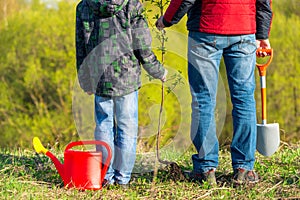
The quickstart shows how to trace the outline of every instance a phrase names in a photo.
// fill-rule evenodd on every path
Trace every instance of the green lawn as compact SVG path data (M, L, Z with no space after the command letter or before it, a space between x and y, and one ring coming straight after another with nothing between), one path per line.
M48 157L43 155L37 156L33 149L23 150L12 150L4 149L0 150L0 199L206 199L300 199L300 145L296 144L290 145L282 142L279 150L272 157L263 157L257 153L256 171L261 175L261 182L251 188L246 186L237 187L233 187L231 183L231 177L232 175L230 153L224 149L220 153L220 165L217 171L218 186L212 189L206 184L199 185L199 184L186 181L174 181L172 174L167 168L160 169L155 179L151 173L143 174L134 174L131 183L131 187L126 189L115 186L96 191L79 191L75 189L65 189L61 180L53 164ZM190 153L188 153L176 160L176 161L183 170L187 170L191 169ZM62 152L60 152L58 157L62 158Z

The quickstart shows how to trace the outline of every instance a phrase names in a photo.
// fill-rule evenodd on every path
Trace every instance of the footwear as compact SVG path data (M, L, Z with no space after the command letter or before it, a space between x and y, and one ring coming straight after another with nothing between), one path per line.
M130 188L130 184L129 183L127 184L118 184L117 182L116 186L124 189L129 189Z
M201 182L201 183L206 182L210 185L212 186L217 185L215 174L215 170L213 169L210 170L204 173L199 173L193 172L193 171L188 173L188 177L190 181L194 181Z
M244 184L254 184L259 182L259 178L257 173L252 170L248 170L241 168L236 168L238 169L234 169L233 182L234 183L239 185Z
M114 185L114 181L113 183L109 181L106 179L104 179L102 183L102 188L109 188L109 187Z

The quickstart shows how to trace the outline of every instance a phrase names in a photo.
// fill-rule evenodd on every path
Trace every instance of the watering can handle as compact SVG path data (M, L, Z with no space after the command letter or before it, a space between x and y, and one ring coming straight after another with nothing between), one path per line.
M112 157L112 152L111 148L106 142L98 140L89 140L85 141L77 141L69 143L66 148L65 151L71 149L72 147L86 145L103 145L106 149L108 153L108 155L104 164L103 170L100 172L103 172L103 174L101 174L101 183L103 182L104 176L109 166L110 161Z
M257 57L261 57L257 55L259 54L257 53L264 52L268 54L266 55L270 57L269 58L266 63L260 64L256 63L256 67L257 67L259 71L259 75L261 76L265 76L266 74L266 70L268 66L269 66L272 61L273 57L273 49L257 49L256 52Z

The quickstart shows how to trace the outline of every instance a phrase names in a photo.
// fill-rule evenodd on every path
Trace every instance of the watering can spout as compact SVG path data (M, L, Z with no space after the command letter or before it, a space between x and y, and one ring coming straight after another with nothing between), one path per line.
M34 137L33 140L33 146L36 152L38 153L42 153L49 157L51 159L55 166L58 172L64 181L65 177L64 172L64 165L49 151L44 147L38 137Z

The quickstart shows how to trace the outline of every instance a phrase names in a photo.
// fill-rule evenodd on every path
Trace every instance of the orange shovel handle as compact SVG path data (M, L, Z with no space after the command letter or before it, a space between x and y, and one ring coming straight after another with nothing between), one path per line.
M258 49L256 50L256 54L259 58L260 57L259 54L260 52L264 52L268 54L266 55L270 57L269 58L266 63L260 64L256 63L256 65L259 71L260 76L265 76L266 74L266 70L268 66L269 66L272 61L273 57L273 49Z
M260 64L256 63L256 65L259 71L261 86L261 93L262 111L262 124L266 124L267 122L267 103L266 86L266 70L272 61L273 57L273 49L258 49L256 52L256 54L259 58L259 53L264 52L268 54L266 55L270 57L269 58L266 63Z
M261 88L261 97L262 115L261 113L262 120L262 124L266 124L267 122L267 102L266 104L267 99L266 96L267 98L266 93L266 88Z

